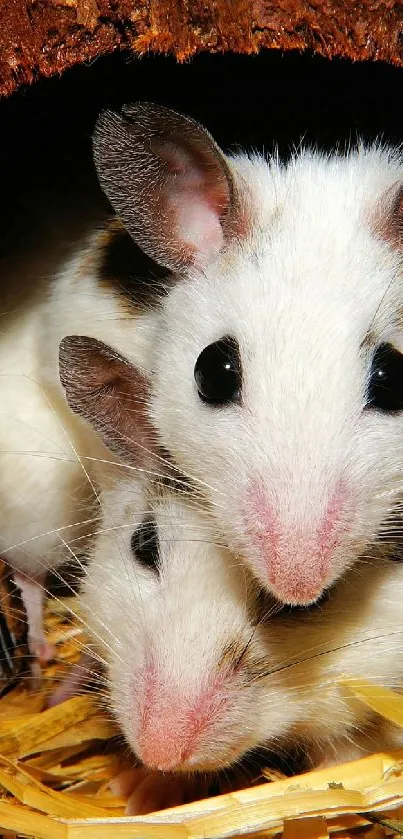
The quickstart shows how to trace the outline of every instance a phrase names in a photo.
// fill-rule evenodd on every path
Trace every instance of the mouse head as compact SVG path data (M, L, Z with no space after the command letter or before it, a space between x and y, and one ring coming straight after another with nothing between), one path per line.
M153 260L173 273L168 292L161 301L155 324L154 355L150 362L150 416L164 447L205 496L226 544L243 556L262 584L284 603L310 604L362 554L366 554L394 513L401 494L403 454L403 325L400 287L402 260L400 231L403 170L401 162L383 149L358 150L340 158L303 153L285 166L256 157L225 157L205 130L192 121L157 106L141 104L101 115L94 138L95 159L101 184L131 237Z
M258 598L252 579L229 552L216 544L210 518L196 509L190 500L163 485L150 485L128 478L101 495L102 524L92 550L81 606L98 652L105 660L109 689L109 705L135 755L150 769L179 772L215 771L235 764L259 747L278 751L303 745L314 760L337 753L337 742L347 741L350 748L368 722L368 710L351 702L338 684L340 676L367 677L384 685L399 678L399 640L402 629L399 600L392 596L402 579L401 566L395 563L370 567L365 577L357 567L317 609L269 609L268 600ZM384 603L394 603L385 630Z
M129 744L138 758L150 768L168 771L195 771L214 770L230 765L266 739L268 719L260 719L259 708L267 692L267 686L261 682L262 673L267 667L267 647L262 644L253 582L227 551L212 544L210 523L190 502L161 486L147 487L132 479L125 479L102 495L102 518L100 532L95 540L80 606L99 653L105 659L110 695L109 704ZM284 708L287 693L279 691L271 710L270 722L276 735L286 731L294 707Z

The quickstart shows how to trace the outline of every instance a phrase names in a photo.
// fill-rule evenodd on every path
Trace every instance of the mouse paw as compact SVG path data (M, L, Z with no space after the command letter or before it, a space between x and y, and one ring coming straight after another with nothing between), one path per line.
M27 617L28 629L28 644L30 652L39 662L46 663L54 657L57 649L46 640L44 632L43 619L43 606L44 592L42 580L33 580L18 572L14 572L14 581L20 590Z
M30 640L29 645L30 651L32 654L39 662L44 664L48 662L56 656L56 647L45 640Z
M83 653L78 661L62 679L59 685L53 691L48 698L45 706L49 708L59 704L74 696L87 692L91 678L93 678L96 671L96 666L88 653Z
M30 663L29 668L30 674L29 687L32 692L35 693L41 690L43 682L42 676L42 672L40 664L36 656Z
M31 676L30 683L30 689L34 692L39 691L43 685L43 676L41 664L43 664L55 657L56 648L52 645L45 641L33 641L29 639L28 642L29 651L32 656L29 667Z
M208 793L208 782L196 776L177 775L154 772L145 768L130 768L122 771L109 783L109 787L114 795L128 799L126 807L126 815L141 815L167 808L173 807L205 797Z

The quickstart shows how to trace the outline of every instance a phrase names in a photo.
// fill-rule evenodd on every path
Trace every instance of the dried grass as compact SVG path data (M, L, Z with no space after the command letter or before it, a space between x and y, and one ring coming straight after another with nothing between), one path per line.
M79 648L84 640L81 629L71 624L60 609L54 610L50 605L47 620L49 640L57 644L58 662L46 668L43 689L35 694L31 691L27 680L21 679L0 702L0 828L4 837L34 837L40 839L200 839L220 837L282 837L286 839L324 839L328 837L362 837L373 839L403 835L403 751L375 755L327 770L315 771L295 777L283 779L144 816L124 817L125 801L114 797L107 784L115 775L122 756L117 745L113 746L116 729L90 696L75 697L52 709L41 710L46 695L69 664L77 660ZM391 721L403 726L403 699L392 691L360 681L343 680L343 688Z

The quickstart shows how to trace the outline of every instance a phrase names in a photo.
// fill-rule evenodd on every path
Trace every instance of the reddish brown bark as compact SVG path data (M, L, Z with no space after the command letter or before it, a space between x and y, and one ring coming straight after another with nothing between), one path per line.
M253 53L264 47L280 49L311 49L328 57L341 56L357 59L381 59L403 66L403 4L401 0L269 0L0 0L0 94L8 94L22 84L32 82L35 78L61 72L70 66L119 49L124 49L138 55L151 51L158 53L173 53L180 61L202 50Z

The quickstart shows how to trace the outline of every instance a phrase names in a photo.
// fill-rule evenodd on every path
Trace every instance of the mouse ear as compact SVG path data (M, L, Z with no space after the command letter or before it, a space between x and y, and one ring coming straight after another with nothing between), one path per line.
M155 450L154 435L146 414L146 407L148 392L148 385L145 379L131 363L110 347L93 338L73 335L65 338L61 341L59 351L59 375L69 405L72 411L85 418L100 435L106 445L123 459L137 465L142 464Z
M378 212L375 216L376 228L391 245L399 250L403 250L403 186L399 184L386 192L377 208Z
M195 264L204 265L215 257L223 246L225 233L229 232L235 208L234 183L226 158L207 131L195 121L164 107L145 103L124 106L120 114L105 110L97 121L93 138L94 159L100 183L112 206L132 237L144 252L159 264L173 271Z

